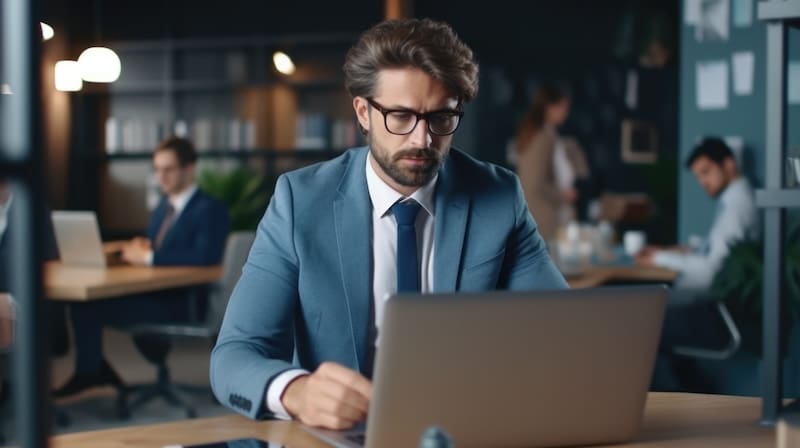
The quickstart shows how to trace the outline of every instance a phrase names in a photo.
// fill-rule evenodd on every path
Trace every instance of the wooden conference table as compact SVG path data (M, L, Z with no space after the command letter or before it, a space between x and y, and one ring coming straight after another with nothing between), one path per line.
M57 262L48 262L45 267L45 294L48 299L66 301L86 301L110 298L132 294L156 291L173 288L195 286L214 282L221 278L222 266L198 267L155 267L122 265L104 269L69 267Z
M48 262L45 267L45 291L47 299L66 301L86 301L110 298L131 294L210 283L218 280L222 274L222 266L202 267L163 267L117 266L104 269L94 269L67 267L58 262ZM584 267L580 271L566 275L567 280L572 288L584 288L595 287L612 282L672 282L677 274L673 271L659 267L594 265Z
M565 276L571 288L588 288L601 286L610 283L653 283L660 282L669 283L675 280L677 276L676 272L666 268L650 266L630 265L587 265L571 273L566 273Z
M760 414L760 399L756 398L677 393L649 393L642 429L633 443L619 446L634 448L775 448L775 429L761 427L756 424ZM237 415L226 416L177 422L62 435L53 437L50 444L52 448L139 448L197 444L242 438L255 438L291 447L328 447L326 443L316 440L303 431L298 423L276 421L256 422Z

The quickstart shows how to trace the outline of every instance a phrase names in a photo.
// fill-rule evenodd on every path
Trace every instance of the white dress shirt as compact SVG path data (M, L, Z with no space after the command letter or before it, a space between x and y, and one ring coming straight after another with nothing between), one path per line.
M181 213L185 208L189 201L197 190L198 188L197 183L192 183L183 191L172 197L168 197L167 199L174 210L174 216L172 221L173 225L178 219ZM152 266L154 254L152 248L147 256L146 265Z
M368 155L366 165L366 180L372 207L373 286L374 316L375 328L379 329L383 319L385 303L397 290L396 254L397 248L397 224L390 208L400 200L414 200L422 206L417 216L415 224L417 233L417 252L419 261L421 293L433 292L433 268L435 199L434 194L438 175L407 198L392 188L381 179L374 170L371 163L372 155ZM268 409L278 418L291 419L280 399L287 387L296 377L310 373L303 369L291 369L275 377L268 387L266 400ZM379 345L376 337L375 345Z
M672 251L657 251L652 258L655 265L668 268L680 272L675 284L675 289L707 290L711 286L714 276L721 266L729 252L729 245L738 241L758 238L759 229L753 191L748 181L740 176L729 185L720 196L716 215L704 246L689 253L679 253Z

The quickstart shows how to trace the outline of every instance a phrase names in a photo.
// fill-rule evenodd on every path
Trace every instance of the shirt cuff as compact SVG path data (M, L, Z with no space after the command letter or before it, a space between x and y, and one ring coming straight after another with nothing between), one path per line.
M281 402L281 398L285 390L290 383L300 376L307 375L311 372L301 369L293 369L284 372L275 377L271 382L267 389L266 400L268 410L274 414L276 418L287 420L291 420L291 417Z
M151 249L146 256L145 259L145 265L150 266L152 266L153 265L154 253Z
M652 260L654 265L674 270L679 271L681 270L683 254L679 254L669 251L656 251L653 255Z

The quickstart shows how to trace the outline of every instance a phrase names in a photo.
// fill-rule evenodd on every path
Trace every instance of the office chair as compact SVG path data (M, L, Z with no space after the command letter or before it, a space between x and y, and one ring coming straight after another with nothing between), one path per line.
M713 306L717 311L727 332L728 340L728 344L721 348L710 348L679 345L673 348L673 353L684 356L703 359L718 360L723 360L732 356L739 348L741 344L741 336L736 324L730 314L725 304L718 300L706 306Z
M661 387L668 384L681 390L693 392L710 393L717 391L718 385L714 379L704 374L701 365L705 360L715 363L722 362L734 356L740 349L742 342L741 334L726 305L721 300L705 295L695 302L679 307L676 313L670 313L669 308L661 344L665 344L664 338L670 339L670 332L667 328L670 319L673 324L683 325L683 335L671 344L667 344L663 359L662 375L669 371L673 382L659 383ZM661 376L661 381L668 377Z
M173 406L184 409L188 418L196 417L196 410L179 396L178 389L193 389L189 387L179 387L172 382L166 361L170 348L170 338L201 338L209 340L212 346L215 343L230 296L238 280L252 244L255 238L255 232L250 231L232 232L227 239L222 265L223 269L222 278L212 286L205 319L197 322L183 323L141 324L125 327L124 330L132 333L134 342L137 348L148 361L157 367L157 382L150 384L130 387L126 394L136 394L132 401L118 410L120 418L127 418L132 410L156 397L162 397Z

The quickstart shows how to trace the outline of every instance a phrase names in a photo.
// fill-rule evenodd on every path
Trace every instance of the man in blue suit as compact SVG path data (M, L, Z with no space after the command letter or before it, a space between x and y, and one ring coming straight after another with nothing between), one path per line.
M122 259L130 264L162 266L179 265L212 265L220 263L230 226L228 213L224 204L199 190L195 182L195 169L197 154L191 142L183 138L171 137L159 144L153 155L154 170L164 196L152 215L147 232L147 238L137 237L127 243L122 250ZM93 386L108 385L122 388L122 382L102 355L102 329L104 325L129 325L137 323L154 323L186 320L189 316L191 298L185 288L144 295L71 305L71 314L76 345L76 366L74 376L63 386L54 392L55 397L70 396Z
M371 394L370 375L377 331L381 324L386 298L397 292L442 292L505 289L523 290L565 288L566 283L551 261L524 200L517 176L508 170L476 160L450 146L463 114L463 106L477 94L478 68L471 51L446 24L426 20L385 21L364 33L348 54L344 65L345 83L353 99L354 110L369 146L352 149L332 160L282 175L277 182L274 195L258 229L257 237L230 302L211 362L211 383L218 400L250 418L280 417L294 418L311 425L336 429L346 428L365 419Z

